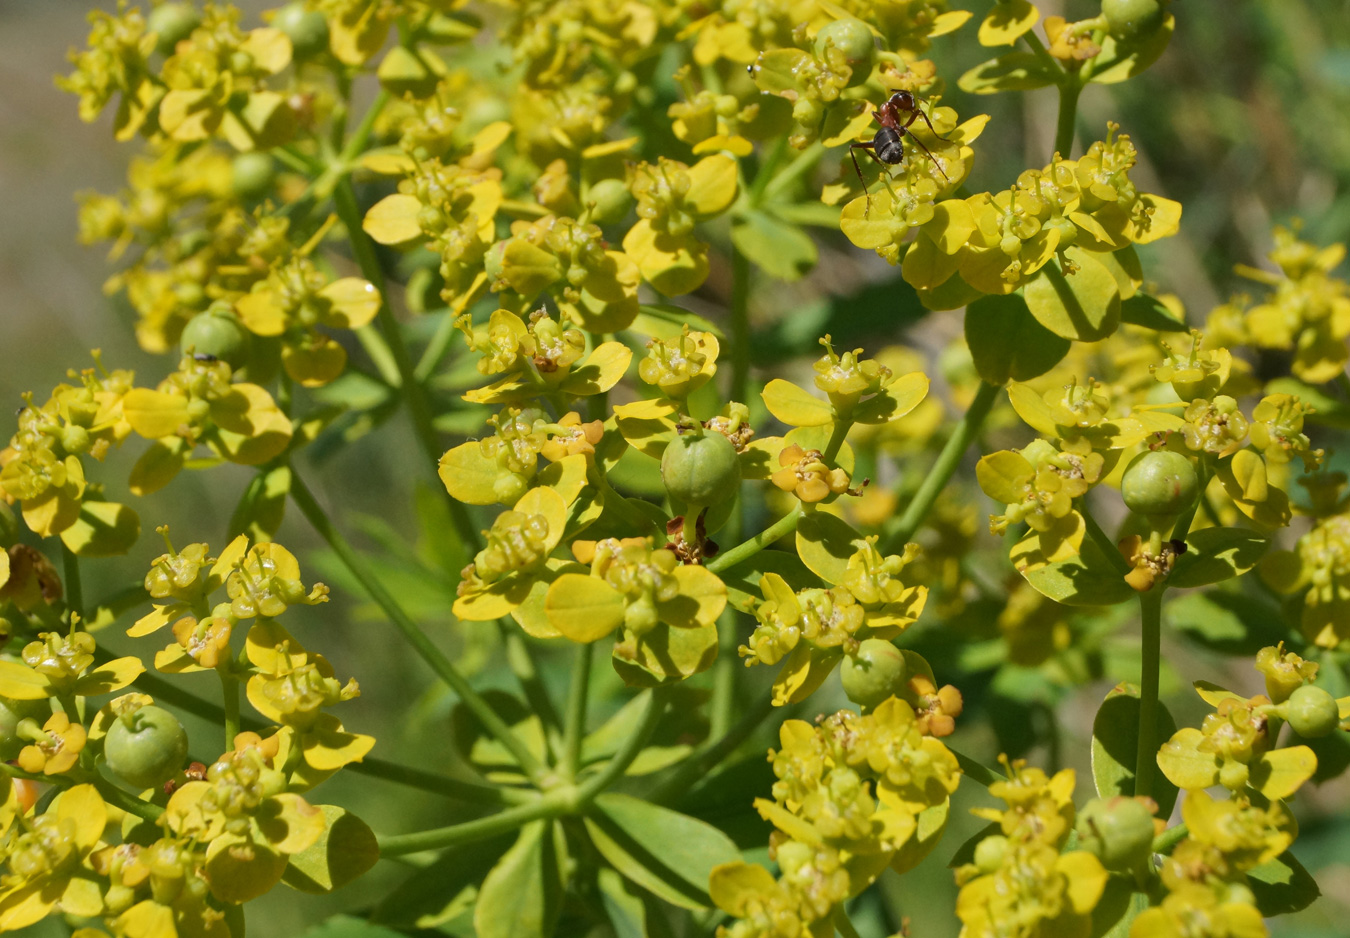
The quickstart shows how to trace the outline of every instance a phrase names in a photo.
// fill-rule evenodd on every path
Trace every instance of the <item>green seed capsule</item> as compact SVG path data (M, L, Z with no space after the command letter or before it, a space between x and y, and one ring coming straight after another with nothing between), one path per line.
M226 308L214 307L194 316L184 327L180 340L180 345L185 355L209 356L228 363L233 368L239 368L247 363L251 344L251 335L234 314Z
M1122 478L1121 490L1126 506L1133 512L1147 516L1176 515L1193 504L1199 491L1198 477L1191 461L1181 454L1163 450L1146 452L1135 457L1128 466Z
M150 32L156 33L156 49L160 54L168 56L173 54L178 43L187 38L200 25L201 19L199 14L190 3L175 2L162 4L151 11L147 20L147 26Z
M1108 30L1113 37L1120 39L1131 39L1146 36L1158 30L1164 21L1166 3L1162 0L1102 0L1101 11L1108 24Z
M741 478L739 459L734 445L722 434L715 431L695 430L677 436L666 448L661 463L662 478L668 493L672 498L693 508L711 506L736 496Z
M1130 797L1116 797L1108 799L1091 799L1079 813L1076 824L1080 847L1096 855L1108 870L1125 871L1140 868L1151 853L1154 827L1152 814L1142 802Z
M1286 718L1295 732L1306 738L1319 738L1330 735L1340 723L1339 708L1335 699L1323 688L1311 685L1306 685L1294 690L1286 703Z
M176 718L164 709L150 705L116 719L110 727L104 740L104 754L109 770L132 785L143 789L160 786L180 770L187 755L188 743L187 735Z
M890 642L880 639L870 638L861 642L857 654L844 657L840 671L841 683L849 699L863 707L875 707L890 697L899 694L908 676L908 670L903 653Z
M290 39L294 56L298 59L311 58L328 50L329 32L326 18L321 12L307 10L304 3L296 2L287 5L277 12L272 24Z
M843 18L830 23L820 29L815 37L814 50L817 59L831 64L831 52L842 56L843 60L853 71L847 86L854 86L864 83L870 76L876 53L876 44L871 30L863 20L853 18Z

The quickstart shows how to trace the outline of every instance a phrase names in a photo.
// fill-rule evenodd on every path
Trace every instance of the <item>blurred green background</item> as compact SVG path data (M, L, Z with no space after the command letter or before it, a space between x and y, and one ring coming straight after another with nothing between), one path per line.
M1142 249L1147 277L1184 300L1193 324L1245 284L1231 272L1235 263L1263 265L1272 225L1302 219L1305 238L1324 243L1350 237L1350 3L1343 0L1178 0L1176 38L1162 59L1140 79L1114 87L1090 86L1080 103L1079 144L1103 137L1108 120L1118 121L1140 150L1139 188L1180 200L1185 206L1181 235ZM88 366L87 350L100 347L109 367L132 367L151 377L170 367L135 347L131 311L101 292L110 269L101 250L76 244L76 190L118 190L134 148L115 144L107 127L80 123L73 98L54 89L51 76L66 69L65 52L86 36L85 0L0 0L0 403L15 409L28 389L41 399L68 369ZM300 554L306 582L321 578L335 586L333 603L292 615L297 637L328 655L341 676L356 674L364 693L342 713L348 727L380 735L375 753L443 771L448 755L446 720L450 699L426 688L429 674L331 569L305 557L316 541L305 525L289 517L278 538ZM428 477L401 417L306 474L347 530L362 532L365 544L412 545L438 522L420 509L415 493ZM955 90L955 77L990 54L975 45L973 26L936 42L931 56L951 85L947 99L964 117L987 111L994 117L978 144L972 190L1003 188L1021 169L1046 163L1055 120L1054 91L974 99ZM186 474L166 496L138 503L145 535L129 560L86 564L86 596L97 597L139 577L160 548L152 527L169 522L179 545L201 539L222 547L227 519L251 472L227 465L205 475ZM1350 781L1343 777L1299 798L1305 827L1295 851L1316 874L1325 896L1302 914L1272 922L1277 936L1345 936L1350 918ZM954 886L943 864L959 841L980 825L964 809L986 799L976 786L962 786L946 845L914 875L884 878L880 896L893 914L912 917L912 935L933 938L955 935ZM462 808L345 772L320 791L326 800L351 806L379 831L395 832L463 819ZM295 935L336 908L363 910L407 870L386 862L335 900L279 890L250 909L250 933L265 938ZM827 292L864 279L899 307L910 306L894 271L868 253L827 251L807 287ZM1091 714L1107 688L1101 682L1080 689L1059 705L1062 752L1084 779ZM498 640L491 628L452 630L447 604L417 608L430 632L472 670ZM1233 663L1197 653L1170 636L1164 653L1185 675L1201 675L1254 693L1258 681L1247 660ZM928 317L903 338L932 349L960 326L955 316ZM992 760L998 741L979 728L957 739L970 754ZM1188 692L1173 679L1171 703L1180 722L1199 715ZM1091 3L1040 3L1043 15L1089 16ZM546 655L548 680L559 690L566 683L560 656ZM882 934L876 907L856 910L859 927ZM507 673L489 669L476 678L483 686L512 686ZM131 652L133 643L113 630L99 637L117 652ZM125 478L132 454L124 452L102 478ZM215 730L189 722L193 738L215 747ZM605 690L612 704L624 698L604 661ZM841 702L822 692L812 699L811 715ZM848 336L875 350L883 336ZM744 765L764 767L751 746ZM953 2L982 15L986 4ZM213 681L190 688L211 697ZM132 499L112 483L111 497Z

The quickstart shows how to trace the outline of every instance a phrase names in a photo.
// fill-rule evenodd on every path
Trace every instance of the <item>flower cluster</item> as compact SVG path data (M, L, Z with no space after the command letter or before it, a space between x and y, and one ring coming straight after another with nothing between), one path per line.
M778 879L762 866L738 862L714 868L710 893L719 907L742 921L718 931L729 938L758 938L814 932L817 922L832 927L832 916L843 902L862 891L888 866L902 873L916 866L937 844L946 826L951 796L962 777L955 758L939 740L925 734L911 706L892 696L865 717L845 709L814 725L792 719L780 729L781 749L769 754L776 778L772 800L756 800L757 811L776 828L770 839L771 856L779 866Z

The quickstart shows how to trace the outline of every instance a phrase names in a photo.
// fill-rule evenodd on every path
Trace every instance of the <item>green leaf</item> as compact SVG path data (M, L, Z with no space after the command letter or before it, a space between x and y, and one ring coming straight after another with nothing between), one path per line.
M82 557L106 557L126 554L135 543L140 533L140 520L136 512L128 506L119 503L87 500L80 505L79 515L74 524L61 531L60 536L64 545L74 553Z
M322 923L303 932L302 938L403 938L400 933L363 919L340 913L328 919Z
M1167 48L1175 27L1175 17L1168 13L1159 28L1143 36L1127 39L1116 39L1108 34L1102 41L1098 60L1101 64L1091 77L1090 81L1103 84L1119 83L1139 74L1156 61Z
M800 228L762 211L752 210L739 216L731 229L731 237L736 248L757 266L772 277L790 282L798 280L816 264L819 252L813 240Z
M1253 655L1263 647L1275 644L1286 637L1279 609L1262 600L1233 592L1206 591L1187 593L1166 605L1165 617L1170 627L1184 633L1190 639L1206 647L1228 654Z
M325 832L314 844L297 854L291 854L282 881L303 892L328 893L352 881L370 869L380 857L374 833L363 821L343 808L333 805L318 805L325 818Z
M1057 79L1055 73L1031 52L1012 52L986 61L964 73L958 81L958 86L964 91L974 94L992 94L1005 91L1027 90L1053 85Z
M284 519L286 500L291 486L291 468L283 465L261 472L254 476L231 517L227 536L232 539L240 534L246 534L254 543L271 541Z
M1001 386L1011 380L1028 381L1049 371L1069 352L1071 341L1056 335L1042 325L1032 316L1024 298L1015 294L1003 296L987 296L966 307L965 334L977 372L986 383Z
M692 330L708 332L720 339L726 338L720 327L710 320L677 306L669 304L643 304L630 330L640 334L662 339L666 339L679 335L687 323Z
M1111 335L1119 326L1121 305L1119 286L1114 276L1092 253L1072 245L1063 252L1065 258L1078 266L1078 270L1069 277L1062 273L1058 263L1047 263L1024 288L1025 299L1031 313L1045 328L1064 338L1081 341L1097 341Z
M370 920L402 929L432 929L471 913L479 895L479 882L483 870L493 868L512 843L512 836L507 836L456 846L441 852L434 862L414 873L378 902Z
M563 889L551 819L525 824L516 842L490 871L483 883L474 912L474 924L479 938L547 938L552 935L560 907Z
M987 837L1001 833L1001 822L993 821L982 827L960 844L947 864L948 868L954 869L973 862L976 849L981 841Z
M1103 606L1126 602L1137 595L1110 561L1102 554L1095 541L1083 540L1078 554L1066 560L1054 562L1023 571L1023 575L1030 585L1048 598L1067 605L1082 606Z
M664 900L681 907L695 909L711 905L708 888L713 867L740 859L740 854L732 841L718 829L704 822L623 794L610 793L599 796L585 821L587 829L597 849L621 874Z
M1146 294L1140 293L1123 301L1121 305L1121 321L1163 332L1186 332L1188 327L1185 322L1175 318L1173 312L1157 299Z
M1169 587L1186 588L1209 585L1243 574L1254 567L1269 547L1269 539L1255 531L1239 528L1208 528L1190 533L1187 539L1187 551L1179 557L1166 582Z
M1291 852L1286 851L1277 857L1248 871L1248 884L1256 900L1256 906L1265 918L1298 912L1307 907L1321 895L1319 886L1314 878Z
M1140 704L1138 688L1132 684L1119 684L1109 692L1094 718L1091 760L1094 784L1099 797L1131 796L1134 792ZM1155 772L1152 796L1159 806L1158 816L1165 818L1170 815L1178 794L1176 786ZM1173 736L1176 731L1175 721L1164 705L1159 702L1156 714L1154 739L1160 744Z
M864 542L862 535L837 516L819 511L808 511L803 513L797 528L797 548L801 560L809 569L828 583L836 584L841 581L847 569L848 560Z
M796 427L828 425L834 421L834 410L829 401L816 397L801 387L782 379L775 378L768 383L760 394L771 414L783 423Z
M1102 895L1093 909L1090 938L1126 938L1133 921L1148 904L1146 896L1141 893L1136 901L1134 880L1129 876L1117 874L1109 877Z

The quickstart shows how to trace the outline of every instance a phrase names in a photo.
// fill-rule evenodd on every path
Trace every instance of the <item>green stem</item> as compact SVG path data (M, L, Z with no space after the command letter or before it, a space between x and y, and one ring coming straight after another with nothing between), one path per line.
M1157 715L1159 691L1161 624L1160 615L1163 587L1156 587L1140 594L1142 663L1141 667L1138 739L1135 766L1135 785L1133 794L1137 796L1151 796L1157 753Z
M345 165L355 159L365 147L373 130L374 124L385 107L391 99L389 92L382 89L375 98L341 151L339 158L345 171L348 167Z
M244 906L240 904L224 903L224 920L231 938L246 938L246 916Z
M451 310L447 310L414 369L414 376L420 382L427 381L444 358L457 331L455 324L456 314Z
M965 777L986 787L999 782L1004 782L1008 779L1001 773L947 746L948 750L956 759Z
M757 697L749 712L736 724L719 737L713 736L712 740L687 757L671 774L648 793L647 800L659 804L669 804L685 794L691 786L735 751L774 710L772 699L767 693Z
M576 792L577 810L584 810L601 793L624 774L646 745L669 704L672 687L663 685L646 692L648 699L642 717L632 733L608 763L596 774L579 787Z
M225 743L224 750L228 751L234 749L235 737L241 732L240 715L239 682L222 667L218 672L222 688Z
M730 400L744 403L747 398L750 374L751 344L748 310L750 275L750 265L748 259L738 250L733 247L731 253L732 277L733 277L730 310L730 337L732 344L732 366L729 393Z
M368 757L362 761L345 766L345 771L395 783L466 802L493 805L518 804L534 795L514 789L501 788L457 780L378 758ZM214 723L224 723L225 713L223 708L148 672L138 676L133 684L162 702L170 704L185 712ZM240 716L241 729L261 732L269 728L262 721L246 716ZM99 647L95 653L97 661L103 663L115 657Z
M1206 458L1202 456L1196 467L1198 479L1197 492L1197 498L1178 518L1172 527L1171 538L1185 541L1189 534L1190 529L1201 500L1205 498L1206 488L1211 477L1209 464Z
M83 623L85 618L83 604L82 585L78 557L62 541L63 578L67 609Z
M400 388L402 380L391 349L378 329L370 322L355 330L356 337L379 373L381 380L394 389Z
M803 175L812 170L825 152L825 147L818 139L796 156L791 163L769 182L762 192L762 199L755 204L773 201L785 188L793 184Z
M150 821L155 821L162 815L164 808L141 800L119 788L110 781L95 772L87 780L95 787L106 802L124 811ZM67 776L48 776L41 773L30 773L12 764L0 763L0 771L12 778L20 778L55 785L63 789L76 783L77 779Z
M400 376L400 389L428 466L434 474L443 451L433 425L433 417L422 387L416 380L412 361L387 298L387 283L372 241L362 228L359 207L349 178L342 178L334 189L334 203L339 217L347 229L353 253L364 275L378 290L380 297L378 320ZM446 492L446 497L453 523L464 545L478 545L479 533L465 507ZM438 477L433 484L437 490L445 490Z
M779 539L795 530L802 514L800 503L796 508L753 537L730 549L720 553L706 565L707 569L715 573L725 570L754 555Z
M1167 829L1153 840L1152 853L1170 854L1177 844L1189 835L1189 827L1183 823Z
M482 818L449 826L401 835L381 836L377 838L381 857L395 857L430 850L437 850L491 838L518 828L531 821L559 816L567 810L569 790L557 789L549 794L522 805Z
M718 654L713 671L713 685L709 716L709 738L715 738L725 734L730 726L736 704L736 691L738 674L742 669L738 654L739 641L734 611L728 606L717 621L719 643Z
M1087 508L1085 500L1080 498L1077 504L1078 511L1085 521L1086 530L1088 535L1107 559L1123 575L1128 574L1131 570L1129 563L1121 554L1119 549L1111 540L1101 528Z
M378 837L381 856L392 857L428 850L434 850L485 839L516 829L531 821L580 813L606 788L626 770L641 751L664 711L667 695L659 688L648 693L648 702L642 720L604 769L581 786L568 785L557 788L530 802L485 818L410 834Z
M555 754L560 752L561 742L558 732L561 722L553 702L540 676L540 670L530 646L518 626L511 619L503 618L496 621L506 649L507 662L521 687L533 711L539 718L545 729L550 749Z
M893 529L883 539L884 549L889 550L907 543L912 539L938 497L958 467L966 451L976 438L1000 391L999 387L982 381L969 408L940 452L936 461Z
M594 648L594 643L583 643L576 646L569 692L563 742L563 770L565 779L575 781L580 768L582 743L585 733L590 674Z
M488 732L504 745L527 774L538 781L546 778L550 773L501 719L484 698L477 693L453 664L430 640L368 569L364 561L335 528L297 472L293 468L290 494L297 506L339 559L433 671L455 692Z
M1078 75L1070 72L1065 73L1059 84L1059 108L1056 127L1055 150L1064 159L1070 159L1075 139L1076 116L1078 100L1083 87Z
M822 454L823 461L828 464L833 464L854 421L844 417L836 417L831 434L826 447Z

